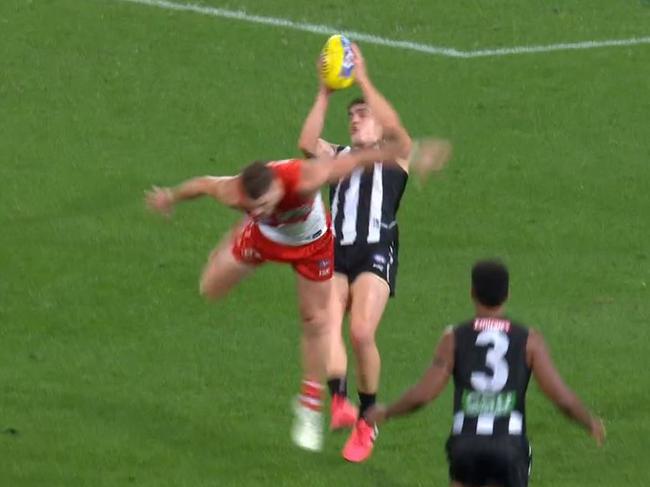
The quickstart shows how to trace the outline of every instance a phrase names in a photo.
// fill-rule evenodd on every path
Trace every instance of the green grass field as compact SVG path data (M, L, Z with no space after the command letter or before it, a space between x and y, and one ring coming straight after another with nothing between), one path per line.
M290 403L299 382L297 315L291 270L274 265L263 268L222 304L208 306L198 295L198 274L210 249L238 216L209 202L187 204L168 223L144 212L143 191L152 184L172 184L193 175L230 173L250 159L294 157L299 129L315 93L314 60L326 36L108 0L1 0L0 13L0 485L9 487L56 486L442 486L448 484L443 446L451 421L451 390L422 414L384 427L372 460L363 465L347 465L338 454L346 436L328 435L325 452L315 456L295 449L289 441ZM362 44L371 75L398 110L413 135L438 134L454 141L455 157L445 174L420 191L411 184L401 209L400 284L379 332L384 365L381 399L392 399L420 375L444 326L469 316L468 268L477 257L502 256L513 272L511 315L542 329L568 382L607 422L610 442L601 450L557 413L532 385L529 397L529 432L535 455L531 487L649 486L650 474L645 456L650 446L647 361L650 317L650 167L649 113L650 45L467 59L455 59ZM469 49L650 36L650 7L647 1L390 1L200 0L205 4L352 29L388 37ZM332 141L346 141L345 106L353 90L334 95L326 135Z

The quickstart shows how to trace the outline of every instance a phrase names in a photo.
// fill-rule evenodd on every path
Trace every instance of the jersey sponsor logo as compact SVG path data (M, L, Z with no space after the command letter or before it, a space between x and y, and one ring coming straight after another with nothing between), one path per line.
M486 393L475 391L464 390L462 398L462 409L466 416L471 417L475 417L484 414L496 417L507 416L514 410L516 402L516 396L514 391L509 391L498 393Z
M491 330L509 332L511 325L509 321L500 319L492 318L477 318L474 322L474 331L480 331Z

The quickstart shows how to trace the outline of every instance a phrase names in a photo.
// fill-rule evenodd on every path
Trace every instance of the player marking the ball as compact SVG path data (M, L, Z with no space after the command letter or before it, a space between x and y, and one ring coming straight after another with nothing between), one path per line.
M421 176L442 168L451 155L449 142L434 139L421 142L411 158L412 141L395 110L370 81L360 48L341 36L333 36L326 43L318 64L320 83L316 99L303 125L298 147L309 157L345 157L367 148L383 146L387 133L395 134L402 149L391 164L380 162L355 170L349 177L333 182L330 188L330 200L335 240L334 292L331 318L330 351L327 366L328 387L332 396L330 429L352 428L352 432L341 454L350 462L363 462L371 455L376 435L375 425L368 421L364 413L375 401L379 385L380 357L375 340L375 334L388 300L395 292L398 263L398 236L397 213L411 167ZM348 107L348 121L351 146L331 144L321 138L331 92L350 86L354 78L364 97L353 100ZM349 314L351 340L357 364L357 383L360 406L358 411L347 399L347 357L342 334L342 323L347 310Z

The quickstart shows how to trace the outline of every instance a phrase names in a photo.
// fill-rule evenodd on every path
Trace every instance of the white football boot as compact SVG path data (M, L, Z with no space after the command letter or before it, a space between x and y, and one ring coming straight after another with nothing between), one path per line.
M297 399L294 404L294 413L295 415L291 433L292 441L299 447L303 449L316 452L322 450L323 446L323 420L321 412L308 408L302 404Z

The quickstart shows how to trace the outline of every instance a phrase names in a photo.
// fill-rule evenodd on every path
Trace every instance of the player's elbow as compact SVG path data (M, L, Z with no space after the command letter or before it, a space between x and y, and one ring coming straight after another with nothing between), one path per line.
M306 157L314 157L316 152L316 142L311 139L307 137L301 136L298 142L298 150L302 152Z
M410 153L412 142L411 138L408 133L398 121L394 123L386 126L384 126L384 138L393 146L396 153L399 157L407 158Z
M437 395L436 388L430 384L421 382L416 385L413 391L413 395L414 401L419 407L425 406L431 402L435 399Z

